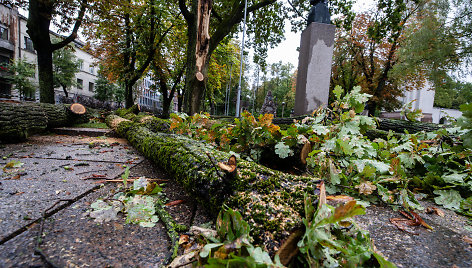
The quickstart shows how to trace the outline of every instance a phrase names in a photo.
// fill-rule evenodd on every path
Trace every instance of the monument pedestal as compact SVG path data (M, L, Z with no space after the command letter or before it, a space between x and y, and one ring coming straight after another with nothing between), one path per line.
M296 116L303 115L311 113L320 106L326 107L328 103L331 69L333 51L334 45L335 25L313 22L302 32L301 39L298 70L294 112Z

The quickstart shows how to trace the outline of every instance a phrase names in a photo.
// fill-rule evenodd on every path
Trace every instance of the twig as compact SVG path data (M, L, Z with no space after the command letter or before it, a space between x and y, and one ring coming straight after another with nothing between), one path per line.
M166 229L167 229L167 234L171 240L172 245L172 249L171 254L167 257L166 264L169 264L177 255L179 246L178 241L179 236L177 231L179 231L179 229L187 228L187 227L183 225L177 224L167 211L164 209L164 205L160 199L156 199L156 201L155 208L157 213L164 224Z
M76 200L72 199L61 199L57 201L53 204L53 205L43 211L42 215L40 219L40 225L37 238L36 240L36 244L34 252L34 254L38 254L48 267L61 267L57 265L47 257L41 248L42 239L41 238L43 233L44 227L44 221L46 217L46 214L60 203L63 202L73 202Z
M167 182L170 180L164 179L146 179L150 182ZM106 179L106 182L123 182L123 180L117 179ZM129 179L126 181L131 182L132 182L136 179Z
M193 258L188 261L188 262L180 264L174 267L177 268L182 267L193 263L197 260L194 258Z
M225 180L225 177L221 175L218 168L214 162L209 152L207 151L205 151L205 152L209 159L211 163L215 169L216 174L223 180Z
M78 173L77 173L74 175L78 175L94 172L107 171L107 169L101 169L103 170L98 170L86 171Z

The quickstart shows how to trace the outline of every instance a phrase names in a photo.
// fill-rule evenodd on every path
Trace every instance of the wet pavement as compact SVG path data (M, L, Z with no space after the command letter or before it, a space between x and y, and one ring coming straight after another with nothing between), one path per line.
M125 165L130 167L130 177L144 176L148 178L168 180L166 174L139 155L125 140L108 137L67 136L55 135L34 136L25 143L4 145L0 146L0 166L4 167L9 163L19 163L17 167L0 170L0 223L2 227L0 233L0 267L44 267L50 264L60 267L160 267L169 255L170 242L163 224L159 222L153 228L146 228L131 224L126 224L123 216L119 220L97 225L88 215L90 204L101 198L112 195L117 189L117 183L110 182L104 183L104 179L120 178L125 169ZM177 222L188 225L207 223L209 219L201 208L194 206L195 202L185 194L182 189L171 181L167 181L164 191L167 201L184 200L182 204L167 209ZM34 253L40 227L38 220L42 217L44 211L57 203L55 207L47 216L44 222L41 249L48 260L46 262ZM194 209L196 217L192 217Z
M118 183L104 182L104 177L109 179L120 178L125 165L130 167L130 176L166 180L164 202L183 200L181 204L165 208L178 223L188 225L200 225L210 221L204 210L161 170L145 159L123 139L108 137L70 136L53 134L31 137L27 143L0 145L0 168L10 164L10 168L0 169L0 257L0 267L46 267L49 263L59 267L161 267L169 255L170 241L161 221L150 229L126 223L123 217L118 220L100 224L95 223L88 215L90 204L101 198L111 196L118 188ZM432 231L420 226L411 228L415 235L398 230L388 219L402 216L388 207L373 205L367 208L367 214L358 217L359 225L369 231L378 251L400 267L472 267L472 249L466 238L472 237L472 227L467 219L443 208L444 218L434 214L418 213L432 227ZM47 261L34 254L40 226L38 222L45 210L57 203L56 207L45 217L41 239L41 249ZM423 202L423 207L430 207L431 203Z

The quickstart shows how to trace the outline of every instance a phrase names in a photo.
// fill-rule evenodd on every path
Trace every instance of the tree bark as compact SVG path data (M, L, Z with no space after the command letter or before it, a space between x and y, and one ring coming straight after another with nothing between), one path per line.
M35 103L23 103L19 104L13 103L0 103L0 142L18 142L26 140L31 135L42 132L48 128L60 127L88 121L89 114L81 115L75 115L69 110L70 105L56 105L43 103L39 104Z
M151 131L147 126L152 121L152 117L133 116L135 122L114 115L107 117L107 124L121 136L127 138L144 156L163 168L171 175L211 213L216 216L223 203L239 211L251 226L251 232L257 244L264 245L270 252L275 252L283 240L287 238L293 227L300 225L303 215L304 192L312 196L318 182L316 178L310 177L296 176L269 169L256 163L238 159L237 164L237 175L233 178L218 167L218 162L225 162L230 158L231 154L219 151L201 142L190 139L183 136L156 132Z

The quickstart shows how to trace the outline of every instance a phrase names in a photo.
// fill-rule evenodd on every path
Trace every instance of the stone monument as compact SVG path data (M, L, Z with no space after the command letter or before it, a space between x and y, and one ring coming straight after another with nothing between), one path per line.
M269 90L267 94L263 104L261 108L260 114L273 114L275 119L276 115L276 105L273 99L273 97L271 91Z
M332 59L334 43L335 26L331 24L329 10L324 0L311 0L310 2L313 6L308 17L308 26L302 33L301 39L297 81L294 112L296 116L301 115L310 114L314 110L321 106L326 106L328 102Z

